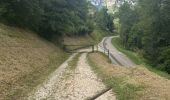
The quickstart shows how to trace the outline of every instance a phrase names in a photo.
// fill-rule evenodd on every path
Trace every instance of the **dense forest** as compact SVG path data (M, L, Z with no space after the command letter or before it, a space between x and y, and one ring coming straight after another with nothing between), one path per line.
M1 22L7 23L12 25L16 25L22 27L28 28L37 32L41 35L49 39L53 38L53 37L62 35L63 33L68 34L82 34L91 32L92 30L90 23L89 23L87 14L88 14L87 4L86 0L1 0L0 3L0 16Z
M119 0L123 2L119 6L119 13L117 14L120 21L121 28L120 29L120 34L123 44L127 49L136 50L142 51L143 56L154 66L159 69L166 71L170 74L170 0L133 0L133 2L126 1L124 0Z
M94 22L98 20L102 21L101 22L97 22L95 23L99 23L102 28L112 31L111 27L107 29L107 27L113 26L112 21L114 19L110 19L111 21L106 20L108 17L111 18L109 14L107 14L107 10L103 10L99 11L94 7L92 7L93 5L89 2L86 0L0 0L0 22L7 24L25 28L32 30L36 32L40 35L48 39L49 40L55 39L64 35L70 35L68 36L77 35L82 35L89 34L93 31L94 27ZM99 14L102 16L98 19L96 19L95 15L97 15ZM92 11L96 14L93 15L88 11Z

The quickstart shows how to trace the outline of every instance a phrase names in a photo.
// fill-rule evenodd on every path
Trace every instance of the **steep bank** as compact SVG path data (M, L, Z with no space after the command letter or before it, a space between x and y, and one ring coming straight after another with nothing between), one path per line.
M20 98L30 91L40 83L54 70L68 57L68 55L62 51L62 50L55 46L51 43L45 40L44 40L33 33L32 32L17 28L7 26L0 24L0 100L5 99L18 99Z
M100 53L91 53L88 55L88 59L89 63L94 71L98 74L98 77L102 79L105 84L113 89L116 94L117 99L120 100L169 100L170 98L170 94L169 96L170 90L170 81L167 79L163 77L161 77L142 66L141 65L133 68L130 67L130 68L120 66L111 64L108 62L110 62L108 58L104 55Z

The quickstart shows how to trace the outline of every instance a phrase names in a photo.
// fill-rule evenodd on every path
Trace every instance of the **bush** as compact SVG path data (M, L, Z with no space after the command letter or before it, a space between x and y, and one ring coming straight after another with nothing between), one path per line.
M160 61L157 63L162 63L166 72L168 72L170 75L170 47L165 47L167 48L162 48L162 51L158 61Z
M76 34L81 35L87 34L93 30L93 26L87 21L89 19L88 14L88 4L86 0L0 0L0 21L11 25L22 27L35 31L40 35L45 38L49 40L53 39L55 36L61 38L59 37L65 34L74 35Z
M164 65L165 65L165 69L168 73L169 75L170 73L170 60L169 60L167 61L166 61Z

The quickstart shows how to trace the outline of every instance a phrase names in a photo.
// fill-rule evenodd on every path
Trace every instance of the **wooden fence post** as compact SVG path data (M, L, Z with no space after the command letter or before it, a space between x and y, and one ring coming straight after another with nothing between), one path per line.
M98 44L97 46L97 52L98 50Z
M94 52L94 45L92 45L92 52Z
M108 49L108 56L110 59L110 51Z

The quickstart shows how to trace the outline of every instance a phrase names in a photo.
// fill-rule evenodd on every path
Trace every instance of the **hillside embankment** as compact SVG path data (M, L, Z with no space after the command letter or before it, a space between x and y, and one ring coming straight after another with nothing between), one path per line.
M108 58L104 55L100 53L90 53L88 56L88 61L92 68L98 75L107 86L112 88L112 89L116 94L117 99L120 100L169 100L170 98L170 94L169 96L170 90L170 82L169 80L154 73L150 71L146 68L141 65L140 67L138 64L138 66L130 68L125 67L117 65L110 64L109 62L110 62Z
M0 25L0 100L19 100L25 97L26 96L35 89L41 84L48 79L49 75L55 71L68 57L70 54L67 53L63 51L63 50L52 43L40 37L35 33L31 31L15 27L8 26L1 24ZM103 36L108 34L107 32L95 31L93 31L92 36L72 37L65 37L64 40L64 44L71 45L78 45L82 46L91 44L95 44L102 39ZM103 34L99 36L98 35L99 33Z
M64 52L62 50L51 43L41 38L32 32L27 30L24 30L19 28L11 27L1 24L0 25L0 100L9 99L17 100L23 97L29 92L33 89L39 84L43 82L49 74L53 72L57 67L68 58L68 54Z

